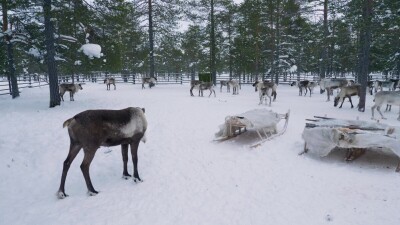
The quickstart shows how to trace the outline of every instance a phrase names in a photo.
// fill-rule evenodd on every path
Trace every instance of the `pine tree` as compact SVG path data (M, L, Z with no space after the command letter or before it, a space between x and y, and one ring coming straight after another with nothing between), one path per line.
M51 0L44 0L43 5L44 18L45 26L46 48L47 52L46 57L46 62L48 70L49 79L50 97L50 108L60 105L60 98L58 84L58 78L56 64L54 56L55 56L54 41L54 30L53 25L51 20L52 16L51 9Z

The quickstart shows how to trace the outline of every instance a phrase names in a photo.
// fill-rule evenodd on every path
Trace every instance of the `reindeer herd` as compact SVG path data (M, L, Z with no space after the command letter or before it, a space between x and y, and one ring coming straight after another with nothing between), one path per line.
M335 108L338 104L341 109L346 98L349 100L352 109L354 107L351 96L359 96L361 86L353 81L342 78L326 78L319 81L310 81L306 80L290 82L290 86L294 86L298 88L299 92L299 96L307 96L307 92L310 98L311 97L315 87L320 86L321 93L326 92L327 100L325 101L330 101L330 96L333 95L333 90L337 89L340 90L334 99L334 104ZM384 117L380 110L382 105L386 103L386 111L390 111L392 105L396 105L400 106L400 91L396 91L399 86L399 79L391 79L387 81L368 81L367 86L367 92L371 95L375 94L374 104L372 108L372 119L374 119L374 110L376 109L384 120ZM257 81L252 85L259 94L259 104L267 104L271 107L271 102L276 100L277 94L277 85L272 81L265 80L263 81ZM216 93L212 82L207 82L196 80L192 80L190 83L190 95L194 97L193 90L194 89L198 90L198 96L204 97L203 92L207 90L209 91L208 97L211 97L212 93L216 98ZM74 94L83 89L81 84L77 84L61 83L59 86L59 92L61 100L64 101L63 95L68 91L70 96L70 101L74 101ZM220 93L225 85L228 94L232 88L232 95L239 95L240 84L237 80L231 79L220 81ZM145 89L145 84L148 84L150 88L154 87L157 81L156 77L144 77L142 80L142 89ZM106 89L109 91L112 84L116 91L116 82L114 77L104 78L104 84L106 84ZM387 91L383 91L383 87L387 89ZM400 120L400 109L399 114L398 120Z

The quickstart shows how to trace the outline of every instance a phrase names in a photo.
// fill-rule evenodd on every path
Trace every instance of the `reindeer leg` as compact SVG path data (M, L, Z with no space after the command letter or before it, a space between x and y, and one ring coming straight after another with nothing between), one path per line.
M375 105L371 107L372 116L371 119L374 120L374 111L376 107L376 105Z
M348 96L349 100L351 104L351 108L353 108L353 106L351 96Z
M90 165L95 155L97 148L91 148L84 148L84 158L80 167L82 172L85 179L86 184L88 189L88 193L91 197L99 193L94 189L94 188L92 184L89 172Z
M75 158L79 152L82 147L80 145L72 143L72 141L71 140L70 149L68 155L66 159L63 164L63 169L62 173L60 186L59 189L57 193L57 197L60 199L62 199L68 196L65 192L65 183L67 174L69 169L72 162Z
M397 120L400 121L400 107L399 109L399 118L398 116Z
M123 162L123 174L122 178L127 179L132 176L128 173L127 167L128 157L128 144L121 144L121 150Z
M327 101L330 101L330 92L331 92L330 88L328 88L326 89L327 97Z
M269 106L271 106L271 99L272 99L270 95L267 95L269 99Z
M381 119L386 119L383 115L380 109L381 106L377 106L377 110L381 116L383 118Z
M131 150L132 160L134 169L133 174L134 178L133 178L135 182L141 181L142 183L142 179L139 176L138 172L138 168L137 163L138 165L138 157L137 153L139 144L141 138L137 138L130 144Z
M395 172L400 172L400 160L396 168Z
M340 107L338 108L342 108L343 102L344 104L345 97L343 97L341 103ZM338 101L340 101L339 99Z
M194 88L194 86L192 86L190 90L190 95L193 96L194 96L192 91Z
M311 88L309 86L308 90L309 88L310 98L311 96Z
M68 93L70 93L70 101L74 101L74 96L72 95L74 95L72 91Z

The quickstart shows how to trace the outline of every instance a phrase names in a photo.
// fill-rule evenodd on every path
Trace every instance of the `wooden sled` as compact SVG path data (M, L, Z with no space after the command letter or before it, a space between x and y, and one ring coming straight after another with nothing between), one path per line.
M290 114L290 110L286 113L280 114L264 109L255 109L257 110L252 110L239 115L233 116L226 116L224 124L220 126L220 132L216 133L217 138L213 140L215 141L222 142L236 137L244 133L249 130L254 130L257 134L259 140L249 146L253 148L259 146L263 143L283 134L286 131L289 119ZM282 128L278 132L277 125L283 118L285 121Z
M357 120L346 120L315 116L314 119L306 119L307 122L303 131L302 136L304 140L304 150L298 154L300 155L309 152L318 156L323 157L327 156L330 152L336 148L344 149L348 151L345 158L346 161L351 161L357 158L367 150L372 150L386 152L391 152L400 157L400 127L389 126L385 124L373 122ZM400 173L400 159L395 171Z

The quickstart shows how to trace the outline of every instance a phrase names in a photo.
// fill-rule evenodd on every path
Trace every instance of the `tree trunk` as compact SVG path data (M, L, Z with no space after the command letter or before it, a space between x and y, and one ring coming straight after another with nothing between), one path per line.
M211 27L210 36L210 66L211 78L214 85L216 85L216 77L215 58L215 27L214 8L214 0L211 0L211 13L210 18L211 22L210 29Z
M320 78L322 79L326 77L327 65L328 58L327 55L328 44L327 42L329 34L328 25L328 0L324 0L323 19L323 25L324 35L322 45L321 61L320 68Z
M7 68L8 66L7 76L9 80L10 84L9 83L10 88L10 92L13 98L19 97L18 83L16 77L15 73L14 56L13 49L13 45L11 41L12 37L11 38L11 33L8 29L8 5L7 0L3 0L2 3L3 24L3 30L6 34L5 36L5 40L7 48Z
M360 38L359 69L360 67L359 76L359 81L361 85L360 96L359 104L358 109L361 113L365 111L366 91L367 82L369 70L369 57L370 53L371 33L372 8L373 0L364 0L363 7L363 12L362 19L363 21L361 27Z
M277 1L276 14L276 28L275 47L275 83L278 84L279 84L280 63L279 59L280 55L280 4L281 0L279 0Z
M53 25L51 21L51 0L44 0L43 9L44 13L45 31L45 37L47 54L46 55L46 62L48 70L49 79L50 97L50 108L60 105L60 98L58 84L58 78L56 64L54 56L55 56L54 40L54 36Z
M154 77L155 73L155 69L154 52L154 39L153 24L152 5L152 0L148 0L148 6L149 32L149 55L150 77Z

